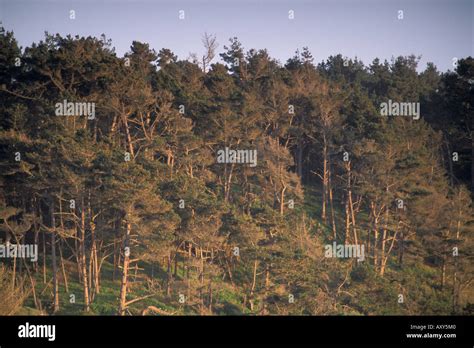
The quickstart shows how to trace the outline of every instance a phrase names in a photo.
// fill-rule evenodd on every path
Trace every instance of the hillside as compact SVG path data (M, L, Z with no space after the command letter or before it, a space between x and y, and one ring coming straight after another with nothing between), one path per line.
M283 64L272 58L265 49L246 51L235 37L221 54L224 63L181 61L168 49L153 50L148 44L134 41L128 53L119 58L108 40L47 34L43 41L21 50L12 33L0 28L0 166L0 239L2 244L0 270L0 314L113 315L371 315L472 314L474 296L472 288L473 271L472 148L472 85L474 62L471 57L459 60L455 72L439 73L433 64L418 72L418 58L404 55L385 63L376 59L369 65L337 55L317 65L307 47Z

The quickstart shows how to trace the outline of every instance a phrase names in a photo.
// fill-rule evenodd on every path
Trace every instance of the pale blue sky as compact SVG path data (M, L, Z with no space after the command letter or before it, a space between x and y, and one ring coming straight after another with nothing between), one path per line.
M23 47L42 39L45 32L99 37L103 32L111 40L119 56L128 50L133 40L146 42L157 51L163 47L171 49L181 59L186 59L190 52L202 53L201 36L205 32L217 35L220 53L230 37L237 36L245 48L267 48L272 56L284 63L299 47L308 46L317 63L338 53L352 58L356 56L367 64L377 57L390 60L392 56L415 54L422 55L421 68L429 61L433 61L442 72L452 68L452 59L473 56L474 18L474 0L275 0L192 0L165 0L0 0L0 20L6 29L14 32L17 39ZM178 10L185 10L186 20L178 20ZM288 20L288 10L295 10L295 20ZM69 12L72 8L76 13L76 20L69 19ZM404 10L404 20L397 19L398 10Z

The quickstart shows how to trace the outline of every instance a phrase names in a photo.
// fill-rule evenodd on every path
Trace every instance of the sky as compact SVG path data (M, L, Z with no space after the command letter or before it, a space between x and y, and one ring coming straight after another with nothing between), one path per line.
M133 40L149 43L157 52L162 48L169 48L181 59L187 59L191 52L203 54L201 38L205 32L217 35L219 54L232 37L237 37L246 50L266 48L271 56L283 63L294 54L295 50L308 46L317 64L332 55L341 54L346 57L359 59L368 65L376 57L389 60L393 57L414 54L421 57L419 69L424 69L427 62L433 62L440 71L453 70L453 59L474 56L474 0L259 0L155 0L0 0L0 21L7 31L13 31L20 45L25 47L44 38L44 32L99 37L103 34L110 39L119 57L128 51ZM185 19L179 19L179 10L184 10ZM75 19L70 19L70 10L75 10ZM294 11L294 19L288 19L290 10ZM399 11L403 11L403 19L399 19Z

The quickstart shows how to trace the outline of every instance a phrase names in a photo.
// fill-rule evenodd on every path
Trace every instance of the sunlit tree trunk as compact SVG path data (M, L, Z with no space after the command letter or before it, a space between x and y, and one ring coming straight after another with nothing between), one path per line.
M124 252L122 268L122 273L120 293L120 300L119 305L118 314L122 316L125 315L126 305L126 301L128 282L128 275L130 260L130 243L131 225L130 221L126 221L126 232L124 240Z
M55 226L54 205L54 201L55 200L51 199L51 206L50 210L51 218L51 248L52 262L53 284L53 312L56 313L59 309L59 286L57 273L58 273L57 267L56 252L56 237Z

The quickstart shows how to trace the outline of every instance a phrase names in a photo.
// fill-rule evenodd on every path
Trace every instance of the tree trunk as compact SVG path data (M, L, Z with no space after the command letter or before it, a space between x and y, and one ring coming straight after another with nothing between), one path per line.
M228 173L228 177L226 178L225 193L225 202L229 202L231 190L233 173L234 169L235 163L233 163L230 165L230 169ZM227 169L227 166L226 167Z
M282 188L280 195L280 215L283 215L284 213L284 208L285 192L287 188L287 187L285 184Z
M42 264L43 272L43 284L46 284L46 236L44 230L43 232L42 244L43 246L43 266Z
M60 262L64 281L65 289L68 294L69 290L68 283L67 275L65 270L64 261L62 250L62 244L63 246L62 239L61 238L59 245ZM59 203L60 221L61 230L64 232L65 229L64 226L63 212L62 205L62 189L61 187Z
M358 238L356 228L356 221L355 217L354 206L352 196L352 185L351 166L351 162L349 161L347 165L348 179L347 178L348 186L348 194L349 208L351 216L351 223L353 232L354 242L357 246L358 244Z
M349 242L350 221L349 210L349 205L348 198L345 205L345 229L344 240L344 244L348 244Z
M117 260L116 253L117 255L116 245L116 240L114 237L113 242L113 269L112 280L114 283L115 279L117 264Z
M204 288L204 266L205 268L204 261L202 247L200 249L200 290L201 310L201 315L204 314L205 307L204 298L204 292L203 294Z
M457 277L458 261L457 257L455 257L454 262L453 285L452 294L452 309L453 313L457 313L458 301L457 302L458 297L457 286Z
M55 227L54 206L54 202L52 198L51 203L51 229L52 227L51 236L51 246L52 262L53 284L53 313L56 313L59 309L59 287L57 274L58 270L57 271L56 248L56 236Z
M28 277L30 281L33 298L35 304L35 308L41 311L42 311L42 307L40 299L37 297L36 292L36 282L34 277L33 277L27 264L25 258L21 258L22 261L27 272ZM21 244L18 240L15 234L13 234L17 244Z
M378 273L382 276L384 275L385 265L384 258L385 260L385 244L387 235L387 231L385 227L384 228L382 234L381 246L380 265L380 273Z
M34 231L34 244L38 246L39 246L39 230L37 222L36 216L40 216L38 212L34 212L37 214L34 219L33 221ZM36 275L37 273L39 268L38 261L38 260L34 262L34 271ZM34 205L33 209L36 209L36 198L35 200L35 207ZM39 250L39 247L38 248Z
M328 222L327 221L326 218L326 207L327 197L328 187L327 166L328 159L327 146L327 140L325 134L323 134L323 181L322 202L322 213L321 217L324 223Z
M89 295L89 286L87 270L86 252L85 243L85 235L86 231L85 222L85 214L84 197L81 200L81 229L80 227L81 234L79 243L80 245L81 272L83 281L83 285L84 307L84 311L88 312L90 304L89 305L90 300Z
M333 240L336 241L337 237L336 227L335 216L333 201L333 191L332 186L331 173L330 166L328 166L328 181L329 195L329 199L331 214L331 220L333 236Z
M188 248L188 256L186 262L186 278L187 290L186 299L189 300L190 298L190 290L191 292L190 285L190 270L192 251L192 245L193 244L189 243Z
M13 262L12 277L12 290L15 286L16 274L16 261L17 257L16 252L13 258ZM10 242L7 242L6 245L8 249L10 246Z
M374 233L373 252L373 258L374 256L373 262L375 270L376 271L378 271L378 248L379 234L378 230L377 223L378 222L374 221Z
M374 241L373 242L373 264L376 271L378 270L378 243L379 239L378 224L378 216L376 212L376 206L374 202L371 202L371 212L373 220L372 222L373 224Z
M385 254L385 248L387 235L388 231L388 226L389 210L388 207L385 211L385 218L383 230L382 234L381 247L380 268L380 275L383 276L384 274L386 261ZM388 193L388 188L387 191Z
M91 247L89 265L90 273L89 271L90 278L91 278L89 282L91 291L93 293L92 297L100 293L99 273L98 260L97 244L96 237L96 226L94 220L93 213L90 200L90 190L89 193L88 206L89 220L89 224L91 236Z
M178 274L178 254L179 253L175 252L174 259L174 277L176 278Z
M254 263L253 274L253 278L249 296L250 310L253 311L254 309L254 295L256 284L257 269L258 265L258 260L255 260Z
M269 291L270 271L270 266L267 264L265 268L265 275L264 292L264 296L262 300L263 304L263 308L262 313L263 315L267 315L268 313L267 303Z
M120 294L120 301L119 305L118 314L122 316L125 315L126 305L126 300L128 281L128 274L130 259L130 247L129 242L131 231L131 224L128 220L126 223L126 233L124 241L124 252L122 270L122 276Z
M166 296L169 297L171 293L172 272L171 266L172 262L171 257L171 251L169 251L167 258L167 276L166 292ZM175 264L175 270L176 268L176 262ZM176 254L175 257L176 259Z
M458 255L454 256L454 263L453 284L453 293L452 295L453 299L453 313L457 313L459 294L459 287L457 274L458 272ZM460 239L460 235L461 221L462 212L463 211L459 210L459 217L457 221L456 234L456 245L454 246L458 247L458 243Z
M123 115L122 117L126 134L126 138L129 152L130 153L132 158L134 158L135 157L133 145L131 136L128 124L128 121L127 116Z

